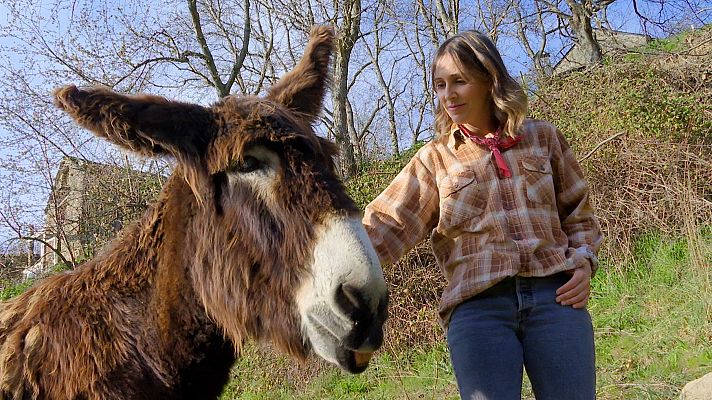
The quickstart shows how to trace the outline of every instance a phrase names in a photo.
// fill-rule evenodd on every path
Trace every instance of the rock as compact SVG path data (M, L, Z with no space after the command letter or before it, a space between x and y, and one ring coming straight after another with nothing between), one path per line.
M687 383L682 390L680 398L682 400L712 400L712 372L711 372L696 380Z

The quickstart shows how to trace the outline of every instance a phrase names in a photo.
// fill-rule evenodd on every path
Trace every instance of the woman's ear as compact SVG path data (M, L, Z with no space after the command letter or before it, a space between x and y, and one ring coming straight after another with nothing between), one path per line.
M70 115L81 126L117 145L134 152L146 155L156 155L169 154L179 159L196 159L205 156L208 145L217 131L216 121L210 109L196 105L171 101L161 97L146 95L127 96L119 94L105 88L80 89L74 86L65 86L54 91L55 104Z

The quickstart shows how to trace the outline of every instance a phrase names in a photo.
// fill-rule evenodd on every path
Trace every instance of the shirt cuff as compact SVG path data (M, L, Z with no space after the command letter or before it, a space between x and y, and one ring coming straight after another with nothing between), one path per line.
M575 249L578 256L588 260L591 266L592 276L593 276L598 268L599 261L595 253L587 246L582 246Z

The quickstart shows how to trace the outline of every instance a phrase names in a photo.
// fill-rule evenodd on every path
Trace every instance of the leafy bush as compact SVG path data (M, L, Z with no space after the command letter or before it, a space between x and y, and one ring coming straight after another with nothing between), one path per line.
M22 293L30 287L31 287L35 280L29 279L19 283L5 282L5 281L0 284L0 287L2 287L2 290L0 290L0 301L5 301L17 296Z
M400 157L386 160L373 160L362 165L356 175L349 177L346 183L347 191L361 209L365 208L368 203L381 193L415 154L425 143L423 142L418 142L411 148L403 152Z
M0 301L6 301L21 294L33 285L39 278L32 278L20 281L4 280L0 281ZM70 267L62 263L58 263L50 268L47 273L49 275L60 272L65 271L70 269Z

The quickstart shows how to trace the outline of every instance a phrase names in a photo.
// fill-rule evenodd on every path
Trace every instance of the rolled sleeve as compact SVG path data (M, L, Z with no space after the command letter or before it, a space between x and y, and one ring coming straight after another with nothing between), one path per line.
M416 154L385 190L366 207L363 220L364 225L382 264L387 265L395 262L405 253L425 238L437 223L438 215L438 196L437 187L431 171L427 168Z
M556 141L551 149L552 165L555 170L555 184L557 208L562 228L568 238L568 245L567 258L577 267L583 266L585 262L589 262L594 273L598 267L598 260L596 256L603 240L601 228L594 214L594 210L590 203L589 195L590 191L580 166L577 161L573 152L561 132L556 129Z

